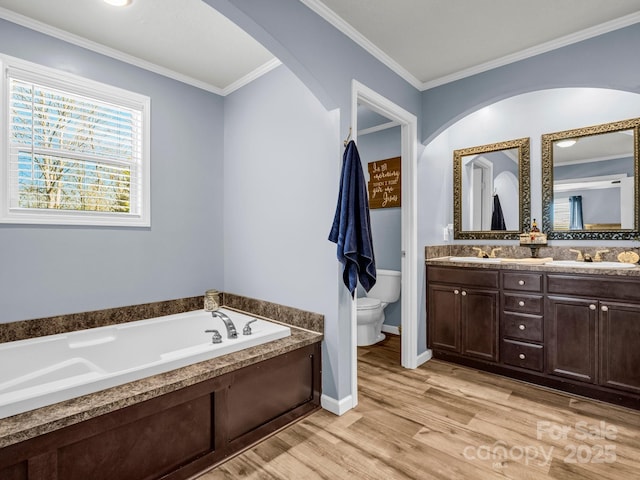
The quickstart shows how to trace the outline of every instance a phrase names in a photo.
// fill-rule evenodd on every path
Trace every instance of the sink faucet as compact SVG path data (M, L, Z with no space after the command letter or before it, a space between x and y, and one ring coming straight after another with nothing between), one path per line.
M582 252L579 250L573 249L569 249L570 253L571 252L577 253L577 256L576 261L584 261L584 258Z
M496 252L502 250L501 246L496 248L492 248L491 251L491 253L489 255L490 258L496 258Z
M211 312L213 317L217 317L221 319L226 327L227 333L227 339L236 339L238 335L236 328L230 317L229 317L223 312L218 310Z
M609 250L605 250L597 250L593 261L598 262L602 261L602 256L600 255L609 252Z
M477 257L480 258L489 258L489 256L482 248L476 247L472 247L473 249L478 251Z

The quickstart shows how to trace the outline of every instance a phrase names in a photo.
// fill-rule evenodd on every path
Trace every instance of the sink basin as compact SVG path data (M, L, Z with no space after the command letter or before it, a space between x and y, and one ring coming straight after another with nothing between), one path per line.
M467 257L449 257L449 261L454 262L459 262L480 263L500 263L502 259L500 258L483 258L475 256L469 256Z
M632 268L636 266L635 264L626 263L618 262L588 262L569 260L556 260L545 263L545 265L556 266L579 268L611 269L619 269Z

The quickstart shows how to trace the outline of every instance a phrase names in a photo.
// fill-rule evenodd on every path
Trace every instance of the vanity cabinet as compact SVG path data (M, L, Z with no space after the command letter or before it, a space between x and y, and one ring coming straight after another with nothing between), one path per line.
M429 326L429 336L430 348L441 350L473 358L494 362L498 360L498 317L499 291L497 290L499 281L498 272L493 270L467 270L433 267L428 270Z
M640 282L635 279L588 276L547 274L549 297L548 326L549 330L548 369L549 373L603 386L640 394ZM585 298L584 293L595 294ZM564 295L559 297L554 294Z
M545 386L634 408L640 410L640 278L636 276L568 273L454 266L427 265L427 319L428 345L435 357Z

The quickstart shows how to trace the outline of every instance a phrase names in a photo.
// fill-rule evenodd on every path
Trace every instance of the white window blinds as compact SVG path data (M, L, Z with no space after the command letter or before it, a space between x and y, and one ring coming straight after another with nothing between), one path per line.
M148 225L148 157L145 153L145 121L148 116L148 102L140 102L92 81L85 84L75 76L70 80L49 79L36 72L14 68L6 68L6 82L8 105L8 123L6 132L9 148L6 165L9 195L7 208L9 216L31 223L71 223Z

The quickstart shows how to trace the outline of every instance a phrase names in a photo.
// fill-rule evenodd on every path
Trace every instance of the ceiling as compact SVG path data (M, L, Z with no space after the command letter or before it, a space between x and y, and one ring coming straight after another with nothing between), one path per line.
M640 21L640 0L424 0L300 0L378 58L417 88L422 90L515 61ZM224 96L281 63L274 56L240 29L201 0L134 0L132 5L122 8L113 7L99 0L0 0L0 17Z

